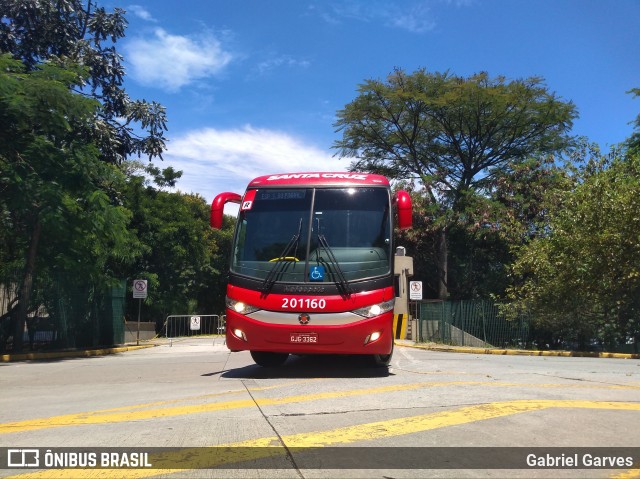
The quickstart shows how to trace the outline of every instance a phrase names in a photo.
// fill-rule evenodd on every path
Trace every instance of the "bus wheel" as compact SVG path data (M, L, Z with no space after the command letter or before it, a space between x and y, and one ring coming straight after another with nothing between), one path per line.
M287 359L289 355L288 353L280 353L257 351L249 351L255 363L263 367L274 367L281 366Z
M393 353L393 349L394 347L392 343L392 348L390 353L385 355L375 354L370 356L371 361L370 362L372 366L377 367L384 367L389 366Z

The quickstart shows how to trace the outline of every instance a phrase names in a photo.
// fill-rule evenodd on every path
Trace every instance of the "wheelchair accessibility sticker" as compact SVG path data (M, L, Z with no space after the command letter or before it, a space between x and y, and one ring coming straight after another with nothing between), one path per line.
M324 268L323 266L312 266L310 270L310 280L313 281L324 281L324 277L325 273Z

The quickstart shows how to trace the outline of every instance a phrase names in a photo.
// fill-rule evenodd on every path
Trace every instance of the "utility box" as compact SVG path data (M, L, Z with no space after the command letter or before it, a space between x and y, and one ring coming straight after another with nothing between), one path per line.
M397 247L394 261L394 271L396 282L396 299L394 309L394 339L412 339L407 337L407 325L410 321L409 300L410 293L409 288L409 280L413 275L413 257L406 256L406 251L404 247Z

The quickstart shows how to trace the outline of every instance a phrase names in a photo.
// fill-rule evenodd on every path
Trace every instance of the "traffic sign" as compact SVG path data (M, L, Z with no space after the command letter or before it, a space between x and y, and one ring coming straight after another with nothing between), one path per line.
M200 316L191 316L190 319L190 330L200 330L201 328L201 320Z
M423 298L422 287L422 282L420 281L410 281L410 300L422 300Z
M147 280L137 279L133 281L133 299L146 299L148 292L147 284Z

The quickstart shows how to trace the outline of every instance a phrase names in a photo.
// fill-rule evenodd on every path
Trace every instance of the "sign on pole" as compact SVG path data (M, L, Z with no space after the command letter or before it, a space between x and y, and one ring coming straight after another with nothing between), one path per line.
M137 337L136 344L139 345L140 341L140 316L142 299L146 299L148 293L147 280L139 279L133 281L133 299L139 299L138 313L137 328Z
M190 319L190 330L200 330L201 328L201 320L200 316L191 316Z
M422 282L420 281L410 281L410 300L422 300L423 298L422 287Z
M147 284L147 280L137 279L133 281L133 299L146 299L148 291Z

